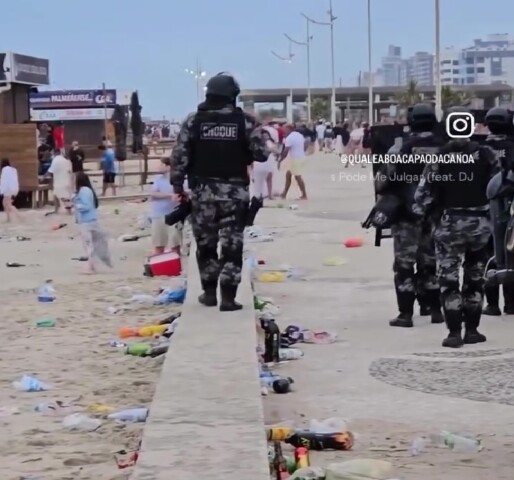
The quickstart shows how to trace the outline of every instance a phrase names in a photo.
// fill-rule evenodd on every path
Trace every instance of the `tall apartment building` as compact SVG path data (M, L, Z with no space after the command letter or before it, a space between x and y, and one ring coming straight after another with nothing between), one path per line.
M402 57L401 47L390 45L388 49L388 55L382 58L381 65L381 69L384 86L389 86L406 85L406 74L407 74L405 61Z
M502 83L514 86L514 38L507 34L494 34L488 36L486 40L476 39L473 46L460 50L453 48L445 49L441 54L441 79L443 85L465 85Z
M406 61L407 81L414 80L421 86L429 86L433 85L434 73L434 55L427 52L417 52Z

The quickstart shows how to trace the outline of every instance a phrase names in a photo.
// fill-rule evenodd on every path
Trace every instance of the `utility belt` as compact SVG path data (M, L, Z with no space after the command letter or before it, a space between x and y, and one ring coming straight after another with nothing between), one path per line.
M448 209L444 209L442 213L445 215L452 217L452 216L473 217L485 218L489 218L489 210L483 210L479 211L475 210L471 210L456 208L450 208Z
M188 183L190 188L192 189L203 186L224 184L243 187L247 187L249 184L249 180L241 179L225 179L212 177L208 177L188 176Z

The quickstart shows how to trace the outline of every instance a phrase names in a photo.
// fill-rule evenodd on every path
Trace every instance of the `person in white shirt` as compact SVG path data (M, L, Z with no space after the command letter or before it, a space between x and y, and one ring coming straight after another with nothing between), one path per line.
M305 162L306 139L300 132L296 131L294 125L288 124L285 128L286 137L284 143L284 149L281 154L278 166L280 168L282 162L287 158L286 173L286 179L283 193L280 198L285 199L291 186L293 175L301 193L299 200L306 200L307 196L305 183L303 179L302 174Z
M264 199L265 197L272 198L272 178L277 168L277 157L279 153L279 139L278 132L273 126L264 126L263 131L266 136L266 140L269 151L271 152L266 162L253 162L252 171L252 180L251 187L252 195L260 199Z
M362 140L364 136L364 128L362 128L360 122L356 125L356 128L351 131L350 135L350 139L348 151L349 154L357 154L361 153L362 145Z
M6 158L1 160L0 169L0 193L3 197L2 205L7 217L7 222L11 222L13 215L20 221L21 217L17 209L13 204L15 198L19 192L19 184L18 173L16 169L10 165L10 161Z
M318 142L319 150L320 152L323 151L324 142L325 126L323 123L323 121L319 121L319 122L316 128L316 134Z
M47 174L52 174L53 182L53 186L54 204L55 210L48 213L58 213L62 204L70 215L71 213L71 200L73 196L73 192L74 188L73 183L73 177L71 161L61 154L59 150L54 150L54 156Z

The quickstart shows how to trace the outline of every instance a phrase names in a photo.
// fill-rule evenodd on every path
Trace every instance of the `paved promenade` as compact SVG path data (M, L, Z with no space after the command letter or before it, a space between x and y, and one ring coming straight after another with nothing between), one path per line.
M359 227L372 203L370 167L342 168L336 157L318 155L310 157L306 178L310 201L297 202L299 209L265 208L259 213L257 224L276 233L274 242L247 245L271 270L285 263L305 270L307 280L256 284L257 293L273 297L282 310L276 320L283 329L290 324L337 331L341 341L332 345L304 345L305 358L278 367L275 372L295 378L295 392L287 395L271 395L263 399L265 422L272 423L287 421L303 426L312 418L344 417L357 436L354 451L312 454L313 463L321 465L353 458L380 458L392 462L397 469L396 477L401 480L512 480L514 468L514 383L511 379L514 365L514 317L484 318L482 330L490 340L482 346L469 346L457 351L443 349L444 326L430 324L427 318L415 317L415 329L396 329L388 326L388 320L397 314L392 279L392 243L387 239L381 248L373 247L374 231L365 232ZM260 479L263 473L264 444L259 434L262 411L258 406L256 382L251 377L256 371L253 361L251 311L238 317L239 325L219 314L208 315L206 309L187 305L183 321L165 363L162 380L168 387L159 386L146 437L136 480L169 478L154 469L157 464L176 480L230 478L231 467L244 478ZM420 456L411 457L408 450L413 439L443 430L474 433L482 438L485 449L477 454L460 454L444 449L430 448ZM365 246L346 250L342 241L351 236L364 236ZM347 264L334 267L323 266L324 259L334 256L343 257ZM249 307L249 290L245 287L242 292L245 307ZM164 440L158 440L154 433L158 425ZM224 410L213 408L216 403L228 406ZM198 470L190 467L196 461ZM205 473L195 478L196 471Z

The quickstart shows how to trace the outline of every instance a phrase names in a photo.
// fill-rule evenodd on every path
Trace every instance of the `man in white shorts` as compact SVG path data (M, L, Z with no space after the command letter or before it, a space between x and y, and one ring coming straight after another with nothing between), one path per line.
M302 175L306 159L305 153L306 145L306 138L299 132L295 131L294 125L288 124L285 128L286 137L284 143L284 149L281 154L278 166L280 168L283 161L287 158L286 163L286 178L284 190L280 198L285 199L291 186L293 175L301 192L301 196L299 200L307 200L306 187Z

